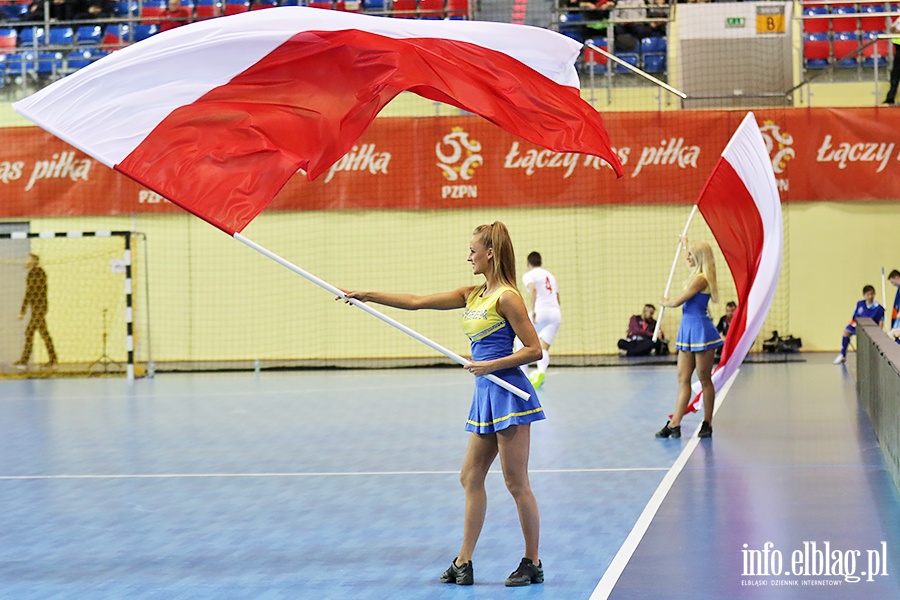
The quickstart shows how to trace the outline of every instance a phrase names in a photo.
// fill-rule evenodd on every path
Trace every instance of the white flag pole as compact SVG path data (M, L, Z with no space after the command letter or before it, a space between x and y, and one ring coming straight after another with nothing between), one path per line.
M252 241L238 233L234 233L232 237L242 243L326 290L421 342L447 357L464 366L469 365L470 361L373 308L367 304L355 299L347 298L341 290L297 266L287 260ZM530 395L492 374L487 374L486 378L514 394L524 400L528 400Z
M683 241L686 236L692 220L698 209L697 205L694 204L688 218L681 236L678 241L673 262L663 296L668 298L672 282L679 257ZM659 314L652 338L653 343L657 341L665 308L661 304Z

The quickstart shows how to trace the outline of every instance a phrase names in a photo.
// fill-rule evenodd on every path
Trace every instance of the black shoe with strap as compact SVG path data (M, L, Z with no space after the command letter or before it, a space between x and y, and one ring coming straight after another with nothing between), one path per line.
M711 425L708 421L703 421L700 428L698 435L699 438L711 438L713 433Z
M527 586L533 584L539 584L544 582L544 574L541 563L535 566L531 559L523 557L518 567L506 580L504 584L508 587L514 587Z
M439 580L443 583L448 583L460 585L473 585L474 581L473 568L472 561L469 561L461 566L457 566L455 557L450 566L441 576Z
M670 427L668 421L667 424L659 431L655 435L655 437L660 438L681 438L681 426Z

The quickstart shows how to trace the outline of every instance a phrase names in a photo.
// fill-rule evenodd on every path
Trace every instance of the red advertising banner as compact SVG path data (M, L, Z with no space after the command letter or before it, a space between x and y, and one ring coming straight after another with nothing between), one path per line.
M619 180L602 160L590 156L550 152L508 134L484 120L475 116L377 119L354 148L314 182L308 182L302 173L291 179L269 208L274 210L423 209L504 206L548 206L612 204L693 203L728 140L744 115L744 111L684 111L651 113L611 113L603 115L615 149L626 170ZM849 109L762 109L755 112L770 153L783 201L900 200L900 110L885 108ZM13 217L174 212L181 210L156 194L95 161L37 127L0 129L0 218Z

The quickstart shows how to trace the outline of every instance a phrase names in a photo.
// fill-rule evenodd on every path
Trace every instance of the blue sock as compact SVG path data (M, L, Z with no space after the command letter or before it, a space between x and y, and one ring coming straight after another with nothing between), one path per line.
M841 354L846 357L847 354L850 341L850 337L846 336L845 335L842 339L842 343Z

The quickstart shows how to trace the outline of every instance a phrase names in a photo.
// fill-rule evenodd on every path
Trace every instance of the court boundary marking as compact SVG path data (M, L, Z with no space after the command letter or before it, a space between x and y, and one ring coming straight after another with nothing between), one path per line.
M79 480L96 479L103 480L126 479L156 479L227 478L286 478L319 477L376 476L420 475L459 475L459 470L445 470L441 471L391 471L327 472L282 472L260 473L172 473L150 474L70 474L48 475L0 475L0 481L41 480ZM530 474L603 473L618 472L644 472L667 471L667 467L613 467L609 468L565 469L545 469L529 470ZM488 474L501 474L499 470L492 470Z
M700 442L695 429L688 442L651 497L628 536L625 540L591 595L589 600L606 600L612 592L630 560L647 531L651 523L677 478L686 465L693 452ZM713 415L717 414L741 369L738 369L725 384L717 395Z

